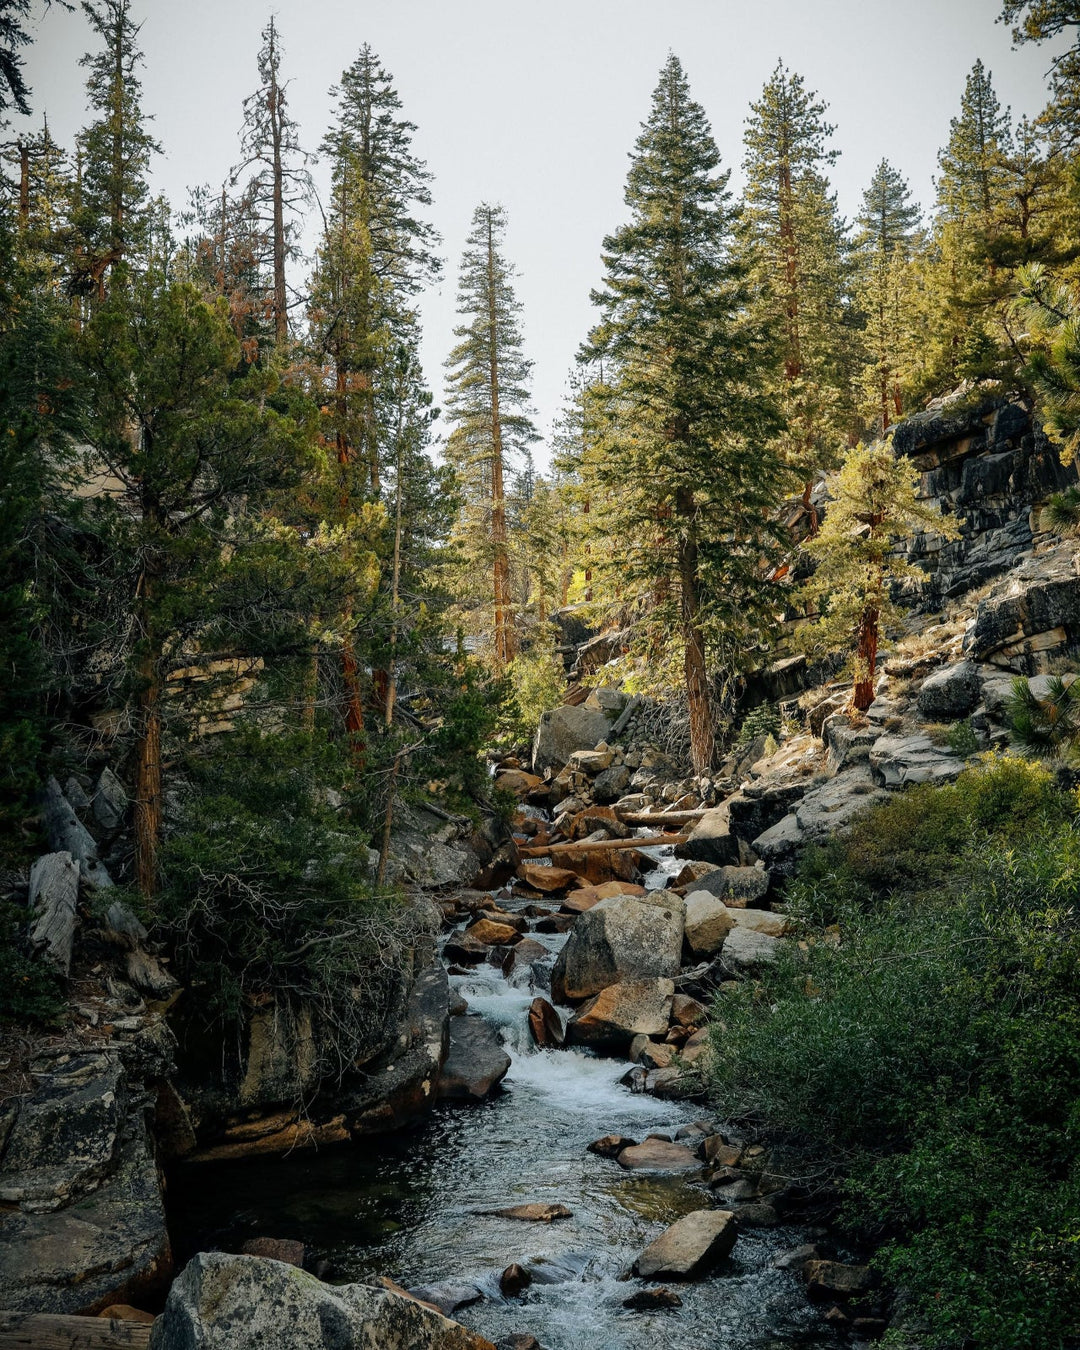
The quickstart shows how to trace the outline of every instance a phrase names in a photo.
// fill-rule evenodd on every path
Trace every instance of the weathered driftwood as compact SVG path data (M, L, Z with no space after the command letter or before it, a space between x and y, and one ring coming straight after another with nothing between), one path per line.
M78 897L79 867L69 851L59 851L40 856L31 867L29 882L29 899L31 914L30 940L36 946L45 948L47 958L66 976L70 973Z
M99 859L96 842L80 821L54 776L47 780L43 803L43 818L51 850L66 851L77 861L82 876L86 881L100 889L111 887L113 882L105 866Z
M706 814L706 808L667 812L628 812L620 813L616 807L616 814L619 820L628 825L639 826L657 825L662 826L667 825L678 826L697 822Z
M0 1350L129 1350L133 1347L143 1348L149 1346L151 1325L116 1319L0 1311Z
M554 852L563 855L576 855L604 850L618 850L630 848L639 848L685 842L687 836L682 834L663 834L651 836L572 843L550 843L542 847L519 848L519 853L522 858L535 858L552 856Z

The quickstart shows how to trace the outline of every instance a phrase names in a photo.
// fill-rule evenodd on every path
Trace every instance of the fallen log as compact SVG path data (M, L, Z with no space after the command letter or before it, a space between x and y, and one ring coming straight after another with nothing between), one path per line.
M133 1346L141 1350L149 1345L151 1325L112 1318L87 1317L3 1311L0 1315L0 1350L130 1350Z
M684 834L666 834L607 840L549 844L543 847L522 848L519 851L522 858L550 857L557 853L563 856L580 854L605 850L616 850L682 843L688 836Z
M616 811L619 820L628 825L638 826L659 825L683 825L699 821L706 813L707 807L688 810L674 811L668 813L658 812L630 812L620 813Z

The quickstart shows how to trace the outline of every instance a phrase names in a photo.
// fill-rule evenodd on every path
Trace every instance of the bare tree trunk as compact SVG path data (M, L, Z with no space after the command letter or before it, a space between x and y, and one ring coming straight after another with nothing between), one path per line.
M19 206L18 210L19 226L20 230L24 232L28 229L30 200L29 187L29 147L21 138L18 144L20 167Z
M287 338L287 300L285 266L285 244L283 188L282 141L282 96L277 81L276 32L273 16L270 20L270 61L271 81L268 96L272 144L273 269L275 338L278 346L282 346Z

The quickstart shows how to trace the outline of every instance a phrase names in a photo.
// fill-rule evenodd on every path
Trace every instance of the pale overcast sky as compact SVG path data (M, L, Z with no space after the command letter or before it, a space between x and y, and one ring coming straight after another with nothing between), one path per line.
M328 122L329 88L367 40L395 79L406 115L418 125L414 146L434 174L432 217L444 240L446 279L423 300L426 367L438 400L442 392L442 363L453 339L456 267L474 206L482 199L502 202L509 212L508 252L517 268L539 425L546 432L556 415L575 352L591 323L589 290L600 279L600 240L626 216L622 196L627 160L668 49L678 54L738 187L742 129L750 105L780 57L829 103L840 158L832 175L842 211L850 218L879 158L886 155L906 176L918 201L930 204L937 153L957 112L966 74L978 56L991 69L998 96L1016 115L1037 113L1045 102L1046 48L1011 49L1009 32L996 22L997 0L485 0L134 0L143 24L145 106L165 153L154 164L154 182L179 208L196 182L220 183L237 157L240 102L255 86L260 29L274 11L283 39L291 109L306 145L314 151ZM85 19L52 7L33 27L38 40L26 57L36 121L46 112L55 137L66 145L85 120L84 73L76 63L90 42Z

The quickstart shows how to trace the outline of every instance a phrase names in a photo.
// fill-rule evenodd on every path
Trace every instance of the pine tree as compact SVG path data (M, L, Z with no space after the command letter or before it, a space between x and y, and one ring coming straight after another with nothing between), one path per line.
M707 771L714 759L715 735L710 693L710 650L724 634L743 645L755 630L764 590L762 562L771 552L769 518L786 482L781 462L770 446L780 428L778 410L765 388L775 359L768 332L746 314L751 295L743 269L732 259L734 214L721 160L702 107L691 98L683 68L672 54L662 70L648 117L636 142L624 195L631 221L604 240L605 286L593 295L602 317L590 337L589 355L604 360L605 382L597 388L603 455L598 471L609 492L606 514L622 548L621 569L655 635L674 628L690 715L692 759L697 772Z
M1080 137L1080 9L1075 0L1005 0L998 21L1011 24L1014 45L1041 43L1063 35L1071 39L1071 45L1063 52L1053 57L1050 63L1051 101L1039 121L1049 129L1056 150L1070 154Z
M890 597L896 581L924 575L894 551L896 540L919 529L953 539L958 532L954 521L917 499L919 475L908 459L894 455L890 439L870 445L860 445L849 451L839 472L830 481L830 501L823 526L805 547L818 566L802 594L820 615L806 636L853 647L854 674L851 707L862 712L873 702L878 647L881 630L901 613Z
M167 283L160 274L145 274L114 290L93 314L84 335L84 351L94 393L83 436L116 486L96 503L100 511L118 513L115 523L132 559L121 575L133 587L126 599L136 628L130 657L135 709L135 868L138 887L148 897L156 888L162 809L166 675L191 642L214 625L214 590L241 567L245 524L270 489L294 481L303 450L302 428L273 409L268 375L254 368L241 375L241 352L223 303L209 303L190 283ZM245 616L250 629L269 628L265 606L271 597L264 588L260 606Z
M938 204L939 215L945 221L970 226L990 235L1001 207L1007 184L1005 158L1011 146L1011 125L1008 109L1002 109L992 85L991 74L978 59L967 77L959 116L951 119L949 141L939 157Z
M145 243L150 196L147 173L151 157L162 149L148 132L140 104L141 83L136 72L144 59L138 45L140 26L131 19L131 0L82 0L82 10L103 46L97 53L88 53L80 63L90 71L87 83L88 102L99 116L80 134L81 174L76 221L79 235L73 277L74 288L104 300L109 273L137 255Z
M453 332L459 340L447 358L447 406L452 430L446 446L447 459L457 472L464 504L462 532L474 561L484 563L492 579L485 606L493 610L493 655L496 669L501 671L516 655L517 641L512 601L507 511L507 479L516 459L524 458L537 435L529 415L531 362L524 357L519 321L521 306L513 291L513 271L503 253L507 214L500 206L483 203L475 210L460 268L457 311L463 321Z
M333 435L341 468L354 464L364 470L370 492L379 493L381 481L379 434L376 413L380 364L395 350L394 327L422 285L439 273L438 234L417 212L431 204L430 175L411 147L416 126L401 116L401 103L389 75L366 43L333 92L337 100L335 123L322 142L321 151L331 164L331 201L312 286L311 341L328 368L325 376Z
M0 115L10 108L25 116L30 115L30 88L26 85L20 48L29 44L31 39L23 24L30 12L30 0L0 0Z
M826 173L840 152L828 147L834 129L825 119L826 105L805 88L804 80L779 62L746 122L744 169L746 176L744 238L751 260L753 283L762 292L764 310L779 326L782 336L782 377L779 389L789 424L789 456L803 465L805 474L831 460L851 428L854 353L847 301L849 281L844 227Z
M863 198L854 245L857 281L857 302L867 324L862 338L869 358L865 378L873 392L880 432L886 431L893 420L903 414L903 396L900 376L909 330L909 318L905 304L908 263L915 246L920 217L919 206L910 202L910 194L903 176L884 159L878 165Z
M244 100L244 121L240 139L244 160L231 176L234 186L248 170L256 169L243 195L269 236L272 283L272 309L275 340L280 347L288 335L288 294L286 264L297 254L295 216L310 199L312 184L300 144L298 129L287 110L287 86L280 78L282 47L273 16L262 32L262 45L257 59L261 86Z

